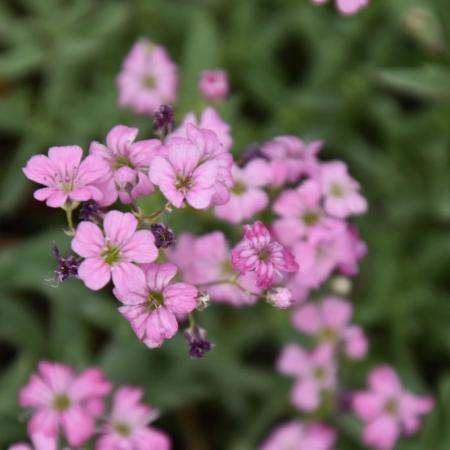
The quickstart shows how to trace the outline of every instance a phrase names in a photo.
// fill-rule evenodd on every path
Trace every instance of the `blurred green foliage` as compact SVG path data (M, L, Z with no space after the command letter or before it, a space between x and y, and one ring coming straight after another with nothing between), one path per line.
M370 8L352 18L340 17L331 5L319 9L306 0L73 0L4 0L0 2L0 140L1 144L0 193L1 234L0 243L0 333L1 343L0 402L0 448L24 436L24 418L16 404L17 391L41 358L59 359L80 368L93 364L102 366L114 382L144 385L148 401L162 408L160 425L171 433L179 450L253 450L276 422L293 414L287 398L290 382L275 373L272 365L282 343L299 338L287 324L289 315L263 305L241 309L215 305L200 316L217 348L201 361L188 360L182 335L164 345L161 350L150 351L136 340L108 293L95 294L73 280L55 289L44 279L52 277L51 240L67 246L67 238L62 234L63 215L32 200L32 185L22 176L20 168L32 154L45 152L50 145L79 144L86 148L91 139L100 139L116 123L137 124L143 136L151 131L151 122L116 108L115 77L125 54L136 39L143 35L164 45L180 65L181 83L180 111L199 103L196 87L199 70L223 66L230 74L234 94L221 111L233 127L237 153L248 143L285 133L325 139L324 157L346 159L371 203L370 212L358 222L370 249L353 293L358 320L365 326L371 339L370 358L347 369L347 386L362 387L368 367L383 360L395 366L410 389L433 392L439 403L420 434L397 445L399 450L450 450L450 282L450 6L447 0L373 0ZM360 449L357 421L342 415L336 425L342 430L338 450ZM190 227L201 233L214 225L206 217ZM175 229L184 229L184 215L180 215Z

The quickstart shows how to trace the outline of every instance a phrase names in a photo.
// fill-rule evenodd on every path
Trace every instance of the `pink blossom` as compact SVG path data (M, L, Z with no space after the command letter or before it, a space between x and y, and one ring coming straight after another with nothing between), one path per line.
M230 191L230 198L227 203L215 207L214 212L216 216L232 223L239 223L252 217L266 208L269 202L269 197L262 187L267 185L270 181L271 177L271 171L267 162L261 159L254 159L247 164L244 168L240 168L236 165L233 166L232 173L234 180L234 184Z
M144 392L141 389L129 386L124 386L117 391L114 397L111 415L103 429L103 433L96 444L95 450L169 450L171 447L169 438L166 434L148 425L158 412L153 408L141 403Z
M293 245L297 240L308 238L310 233L318 230L325 232L333 230L339 227L345 227L342 222L327 215L321 205L322 196L320 184L316 180L310 179L303 183L296 189L291 189L283 191L274 204L273 209L281 218L275 221L273 225L275 236L285 245Z
M62 207L69 202L77 202L90 200L101 201L103 197L102 191L93 184L104 176L108 169L104 163L96 158L89 156L82 161L82 149L78 146L63 146L61 147L51 147L48 152L48 157L44 155L36 155L31 158L23 169L24 174L31 180L47 187L34 191L34 198L40 201L46 201L47 206L56 208Z
M157 155L165 155L167 151L158 139L151 139L134 142L139 130L121 125L117 125L110 130L106 138L106 145L93 141L90 146L90 153L105 162L108 168L108 172L98 184L105 196L100 203L103 206L109 206L119 198L124 203L130 203L138 197L151 194L154 188L148 177L148 169L153 158Z
M137 230L138 220L130 213L124 213L117 211L111 211L106 214L103 223L103 231L94 223L85 221L80 223L76 229L76 233L71 245L74 252L85 258L78 269L78 275L88 288L95 290L101 289L112 279L115 287L122 288L125 284L127 279L139 277L141 270L133 263L148 263L157 259L158 251L154 243L154 237L150 230Z
M310 352L305 351L301 346L294 344L290 344L284 348L279 358L277 365L278 371L283 374L293 376L297 379L291 394L291 400L294 405L301 410L308 411L314 411L320 406L323 392L334 390L336 385L336 365L333 348L332 346L324 344L320 345Z
M322 191L325 198L324 206L326 211L331 215L340 218L345 218L352 215L365 213L368 208L367 201L359 192L360 186L348 173L347 166L341 161L332 161L321 164L320 180L321 178Z
M291 290L287 288L283 287L276 287L267 292L267 302L280 309L285 309L290 307L294 303Z
M222 151L214 132L188 124L186 128L188 138L176 137L170 138L167 142L168 153L166 157L157 156L153 159L150 169L150 180L159 187L163 194L175 207L179 208L183 206L185 202L197 209L206 209L214 200L215 196L219 196L227 200L228 196L228 190L232 183L231 173L232 155Z
M244 239L234 247L231 253L231 260L234 267L239 273L255 272L257 286L261 288L269 288L275 280L281 279L284 272L296 272L299 267L293 255L284 247L278 242L273 240L269 231L262 222L258 221L251 225L244 225Z
M140 277L133 280L125 289L116 287L114 294L125 305L119 308L120 313L129 321L138 338L151 348L159 347L165 339L170 339L177 333L178 329L177 315L183 315L192 312L197 306L196 298L198 293L196 286L185 283L170 283L177 273L177 268L173 263L153 264L144 265Z
M297 421L293 422L284 423L276 427L258 450L332 450L336 439L336 434L334 430L324 425L315 423L311 424L307 424Z
M152 114L157 111L161 104L173 103L176 99L176 95L178 79L177 74L177 68L170 58L167 52L163 47L156 45L145 39L142 39L135 43L131 50L124 60L122 70L118 76L117 81L119 93L119 102L121 106L132 108L137 114Z
M356 13L360 10L367 6L370 0L336 0L337 7L340 12L345 15L351 15ZM329 0L311 0L317 4L324 4Z
M201 93L206 99L214 101L221 101L225 99L228 95L229 91L229 86L227 73L222 70L204 70L201 74L198 87Z
M31 408L33 413L28 425L29 434L42 433L50 437L56 437L59 429L63 430L64 435L71 446L79 446L92 436L95 430L95 418L103 412L103 398L111 389L111 385L105 378L101 370L93 368L88 369L76 375L70 367L57 363L43 361L38 364L38 374L33 374L28 383L20 390L19 402L22 407Z
M295 136L286 135L273 138L262 145L261 152L271 163L273 173L272 178L272 185L276 186L280 186L288 182L295 182L299 180L301 176L309 175L313 175L317 172L319 163L317 157L322 145L322 141L314 141L307 143Z
M365 423L363 438L365 444L379 450L392 450L401 434L412 435L419 430L421 423L421 416L431 411L433 406L433 399L428 396L417 396L404 389L396 373L390 366L382 365L373 369L369 375L369 390L355 393L353 397L353 408L355 412Z
M199 120L198 120L193 112L187 113L179 127L174 132L169 135L169 138L177 136L182 137L187 137L187 125L191 124L203 129L208 129L214 132L222 147L222 150L226 152L230 151L233 141L230 131L230 125L222 119L217 111L211 107L206 107L203 111Z
M48 436L40 432L37 432L31 436L31 439L33 446L31 446L25 443L20 443L14 444L7 449L10 450L57 450L57 439L53 436ZM70 450L66 448L65 450Z
M318 305L311 302L302 306L297 309L292 318L293 322L297 329L304 333L315 336L319 342L328 343L335 345L343 345L345 354L350 358L358 359L364 356L367 352L367 339L361 327L350 324L352 312L352 305L347 301L338 297L326 297Z

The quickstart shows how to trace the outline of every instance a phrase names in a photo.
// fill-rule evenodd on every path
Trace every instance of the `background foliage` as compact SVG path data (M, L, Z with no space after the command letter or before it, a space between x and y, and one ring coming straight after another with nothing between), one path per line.
M332 7L316 8L306 0L109 0L1 0L0 5L0 175L1 236L0 241L0 448L24 436L23 418L16 404L17 391L41 357L64 361L81 368L91 364L101 365L116 383L138 383L146 388L147 400L161 407L163 415L158 424L173 435L178 450L253 450L276 421L292 414L286 397L291 381L274 373L273 362L283 342L298 339L285 314L264 305L238 310L223 305L210 308L200 316L218 347L202 361L188 360L182 335L164 345L161 350L149 351L137 340L115 310L116 304L107 293L94 294L73 280L55 289L44 279L51 278L54 265L50 245L54 238L62 247L67 240L62 233L63 215L31 199L32 186L19 171L31 154L46 152L49 145L80 144L86 149L90 139L101 140L113 124L138 124L143 136L151 130L151 122L117 109L115 79L122 59L136 38L144 35L166 46L181 68L182 87L181 110L198 101L196 83L200 69L222 67L229 70L234 93L221 112L233 126L237 153L245 144L288 132L327 140L324 157L346 159L372 205L369 213L358 222L370 249L353 293L358 319L367 329L373 346L368 359L349 368L347 382L362 387L367 368L384 360L398 368L406 384L419 392L432 391L439 403L419 437L400 442L398 450L450 449L450 300L449 296L450 234L450 7L447 0L373 0L369 9L353 18L341 18ZM337 420L342 433L339 450L360 449L357 422L341 415ZM206 217L190 227L202 233L216 224ZM184 216L179 217L176 230L185 228Z

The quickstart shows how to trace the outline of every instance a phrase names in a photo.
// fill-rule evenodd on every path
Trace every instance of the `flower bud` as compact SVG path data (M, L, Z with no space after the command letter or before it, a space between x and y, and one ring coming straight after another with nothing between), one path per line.
M151 224L151 232L153 233L155 240L155 244L157 248L167 248L173 244L175 240L175 237L173 231L167 225L160 223L156 224Z
M200 291L197 297L197 310L200 311L201 311L207 308L210 304L211 303L210 296L207 292L203 291Z
M215 345L207 339L207 335L206 330L197 326L198 325L193 325L185 331L184 335L186 339L189 346L189 354L191 358L199 359L203 357L205 353L213 349Z
M174 128L175 123L174 120L174 111L172 106L162 104L159 109L154 115L154 130L160 134L165 136L171 132Z
M292 297L292 293L290 289L283 287L276 287L267 292L267 302L273 306L280 309L285 309L290 307L293 303Z

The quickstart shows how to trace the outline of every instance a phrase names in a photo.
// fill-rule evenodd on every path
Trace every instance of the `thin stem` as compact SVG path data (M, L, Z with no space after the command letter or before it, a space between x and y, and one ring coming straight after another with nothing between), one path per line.
M150 224L156 222L156 218L157 219L161 216L172 211L172 209L171 205L168 201L162 208L148 215L143 214L141 210L139 209L135 212L135 216L139 219Z
M194 328L196 324L194 316L191 312L188 316L189 326L189 328Z
M75 234L75 230L73 222L73 217L72 215L73 209L71 206L67 206L65 209L67 222L68 226L68 231L67 229L66 234L70 236L74 236Z

